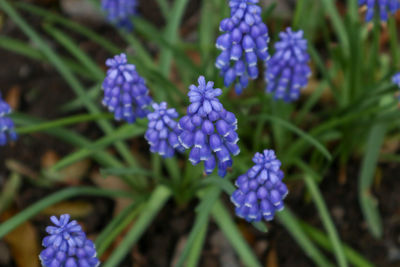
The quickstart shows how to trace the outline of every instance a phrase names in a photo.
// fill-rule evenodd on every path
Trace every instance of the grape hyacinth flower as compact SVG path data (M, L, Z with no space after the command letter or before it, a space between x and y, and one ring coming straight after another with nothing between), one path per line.
M395 74L392 78L392 82L400 89L400 72L399 72ZM400 101L400 97L399 95L399 99Z
M185 149L191 149L189 159L194 166L203 161L204 163L205 171L207 175L211 174L217 165L219 176L224 177L227 172L227 168L232 166L232 159L231 155L235 156L239 154L240 150L237 144L239 138L236 132L237 126L237 120L234 114L225 110L217 98L222 92L220 88L214 89L214 83L210 81L206 83L205 77L201 76L198 79L199 86L191 85L188 95L191 103L187 109L187 115L181 118L178 125L182 132L179 136L179 141Z
M150 145L150 151L158 154L166 158L171 157L175 154L175 149L183 153L184 149L178 140L178 136L181 132L178 127L178 123L174 120L180 116L174 108L167 109L167 102L161 102L160 104L154 103L152 105L154 111L146 116L149 121L147 130L145 134L145 138Z
M282 181L284 174L280 169L281 163L276 157L274 150L264 150L263 153L256 153L252 161L256 164L244 174L238 177L235 184L238 188L231 196L231 200L236 207L236 215L250 222L259 221L263 219L269 221L273 219L276 211L281 211L284 207L283 200L289 192L286 186Z
M399 0L358 0L359 6L363 6L365 5L367 11L366 12L365 21L369 22L373 19L375 12L375 10L378 10L380 17L381 21L386 22L388 19L388 14L389 12L393 14L398 10L400 9L400 4Z
M138 74L134 65L128 64L126 55L123 53L111 59L107 59L106 64L109 68L105 79L102 85L104 92L104 97L102 101L103 105L107 107L109 111L114 113L114 117L118 121L122 119L129 123L134 123L137 117L142 118L146 116L149 112L148 107L152 102L148 89L143 78Z
M220 31L224 33L217 38L216 47L222 51L216 61L216 66L220 71L221 76L224 77L224 83L227 88L233 83L235 84L235 90L239 95L245 87L246 88L250 79L254 80L258 77L259 73L257 64L259 60L263 62L269 60L268 48L269 38L267 26L262 22L261 13L261 7L257 5L258 0L230 0L229 5L231 9L231 16L221 21L220 26Z
M17 135L14 128L14 123L12 119L7 116L12 112L11 108L8 103L3 100L0 92L0 146L2 146L6 145L9 140L14 141L17 139Z
M311 70L308 64L310 57L307 51L307 41L303 37L303 31L292 32L291 28L287 28L287 30L280 33L280 41L275 44L276 51L270 60L266 64L265 79L267 83L266 92L274 94L275 99L283 99L288 102L293 101L298 99L300 95L300 90L308 84L308 79L311 74Z
M50 219L55 226L47 226L46 231L49 235L44 238L42 244L46 248L41 252L39 257L44 267L96 267L101 264L96 256L96 249L94 243L87 238L80 225L74 220L70 221L70 215L64 213L59 219L54 215Z
M137 0L101 0L101 6L102 10L106 13L107 20L118 28L130 31L133 29L133 25L129 17L137 14L136 10L138 5Z

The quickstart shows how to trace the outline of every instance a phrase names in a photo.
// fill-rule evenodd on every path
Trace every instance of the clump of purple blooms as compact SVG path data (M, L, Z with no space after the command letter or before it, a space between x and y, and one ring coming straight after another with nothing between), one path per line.
M14 128L14 123L11 118L7 116L12 112L11 108L8 103L3 100L0 92L0 146L2 146L6 145L9 140L14 141L17 139L17 135Z
M282 99L288 102L293 101L298 99L300 95L300 90L308 84L308 79L311 74L311 71L308 65L310 57L307 51L307 41L303 37L303 31L292 32L291 28L287 28L287 30L280 33L280 41L274 44L276 50L271 59L266 62L265 78L267 83L266 92L274 94L275 99Z
M250 222L255 221L259 221L263 219L268 221L273 219L276 211L282 210L284 206L283 200L289 192L286 186L282 181L284 174L280 169L281 163L276 157L274 150L264 150L263 154L257 152L253 158L255 165L244 174L238 177L235 184L238 188L231 196L231 200L236 207L236 215Z
M207 83L204 77L200 76L198 80L199 86L191 85L188 95L191 103L187 109L187 115L181 118L178 125L182 132L179 136L179 141L185 149L191 149L189 159L194 166L203 161L204 163L205 171L207 175L211 174L217 165L218 173L223 178L227 172L227 168L232 166L232 159L231 155L235 156L239 154L240 150L237 144L239 138L236 132L237 126L237 120L234 114L225 110L217 98L222 92L220 88L214 89L214 83L210 81Z
M259 60L263 62L267 61L269 57L268 50L268 46L269 38L267 26L262 22L261 13L261 9L257 4L259 0L230 0L229 5L231 9L231 16L221 21L220 26L220 31L224 32L217 40L216 45L218 49L222 50L216 61L216 66L220 71L221 76L224 77L224 83L227 88L234 82L236 91L239 95L243 89L247 87L250 79L256 79L259 73L257 64Z
M64 213L59 219L54 215L50 219L55 226L47 226L46 231L49 235L44 238L42 244L46 248L41 252L39 257L44 267L96 267L101 264L96 256L96 250L93 242L87 238L80 225L74 220L70 221L70 215Z
M101 3L102 10L106 13L107 20L118 28L124 29L130 32L133 28L133 25L130 19L131 16L136 15L137 4L137 0L102 0Z
M361 6L365 5L367 10L365 19L368 23L369 22L373 19L376 9L379 13L380 17L380 19L385 22L388 20L388 14L389 12L393 14L398 10L400 9L400 4L399 0L359 0L358 2L360 7Z
M149 113L148 106L152 103L152 99L149 95L149 91L143 78L138 74L134 65L132 64L128 64L126 55L123 53L110 59L107 59L106 64L109 68L105 79L102 85L104 92L104 97L102 101L103 105L107 107L110 112L113 112L116 120L124 120L129 123L134 123L138 117L143 118Z
M176 150L182 152L185 150L178 140L178 136L181 132L177 126L178 124L175 120L180 116L174 108L168 109L166 101L159 104L155 103L152 104L154 111L146 116L149 119L148 128L145 134L145 138L150 145L150 152L157 153L165 158L174 156Z

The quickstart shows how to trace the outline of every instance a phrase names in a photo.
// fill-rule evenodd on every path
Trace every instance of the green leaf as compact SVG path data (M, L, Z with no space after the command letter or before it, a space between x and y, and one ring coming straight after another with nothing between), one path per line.
M184 248L181 254L175 267L187 266L184 264L187 257L195 244L197 238L201 231L204 231L204 226L208 225L209 214L211 211L221 192L218 187L209 187L206 191L200 198L201 202L196 209L196 213L197 213L193 228L190 233Z
M147 176L152 176L154 175L153 172L142 168L134 167L127 167L123 168L114 168L100 169L100 174L103 176L114 175L118 176L123 175L132 175L137 174Z
M0 1L0 6L4 12L10 16L13 20L21 29L39 48L47 58L54 66L74 91L77 96L81 97L84 102L86 108L92 113L100 113L96 104L91 101L86 95L85 89L79 81L73 74L63 63L61 59L49 46L33 28L22 18L8 1ZM137 166L136 160L130 152L127 146L124 143L118 142L115 144L117 149L127 162L133 166ZM110 134L114 131L112 125L108 122L103 120L99 120L98 123L102 130L106 133ZM145 183L146 181L139 177L137 178L142 181L140 182Z
M98 151L103 149L108 146L113 144L118 141L142 135L147 130L143 127L139 127L136 123L136 125L131 125L127 124L127 125L122 126L117 130L110 135L101 138L97 141L93 143L88 146L81 149L66 156L60 160L54 165L51 167L51 171L57 171L76 162L85 158Z
M204 223L206 224L201 225L201 229L200 230L197 234L195 238L195 240L189 253L186 265L188 267L196 267L200 263L200 259L202 248L204 245L205 240L208 226L208 222Z
M330 267L335 266L327 260L323 253L318 250L306 235L302 229L296 217L291 212L287 206L283 211L276 213L276 216L289 232L306 254L306 255L312 259L317 266Z
M178 38L178 29L180 24L187 4L188 4L188 0L176 0L171 10L171 13L168 19L167 26L166 26L164 35L167 42L173 45L177 42ZM163 49L161 53L160 60L160 69L161 73L167 77L169 76L170 65L172 60L172 51L168 49Z
M108 118L112 118L112 115L108 113L101 113L99 114L83 114L67 117L53 121L45 122L23 127L18 127L15 129L18 134L25 134L43 131L46 130L59 127L66 126L73 124L77 124L77 123L90 121L100 119Z
M0 36L0 47L6 50L22 55L35 60L39 60L44 62L48 62L47 58L44 55L41 51L22 41L4 36ZM90 79L95 81L95 77L89 73L87 73L81 65L74 61L68 58L60 57L63 62L63 64L67 66L72 71L82 77Z
M165 186L159 186L155 188L149 200L148 200L143 208L143 211L140 215L137 221L135 221L132 227L126 235L122 242L119 244L118 249L114 250L109 259L101 266L106 267L113 267L118 266L123 259L127 253L129 253L132 247L150 225L152 221L157 214L169 198L170 196L170 192Z
M65 18L60 14L55 13L39 7L36 5L31 4L22 2L18 2L14 4L19 8L23 10L39 16L43 17L43 19L50 22L57 23L71 30L84 36L98 44L110 52L110 53L115 54L119 53L122 50L116 46L111 42L105 38L101 35L86 27L81 24Z
M54 27L49 24L45 24L44 29L56 40L72 54L88 71L92 73L92 75L98 79L98 81L102 81L105 76L104 72L98 67L97 63L92 60L82 49L77 46L74 42L67 34L60 30Z
M298 162L298 166L304 170L307 174L303 176L308 190L310 193L313 199L325 229L328 233L329 238L332 244L336 259L339 266L344 267L348 266L348 265L340 239L325 202L319 189L315 182L315 180L320 180L318 176L314 179L315 171L308 171L309 167L300 160Z
M3 187L2 192L0 196L0 215L5 211L12 202L15 196L16 196L21 185L21 178L19 174L13 172L10 176L6 181Z
M346 29L339 13L335 5L336 5L336 1L330 0L323 0L321 1L322 3L324 8L325 14L331 18L332 20L333 26L336 32L341 43L341 47L344 54L344 55L348 56L349 54L350 48L350 44L346 30Z
M323 248L329 251L333 252L333 248L332 244L327 236L321 231L320 231L316 228L304 222L299 221L302 228L310 238ZM352 264L357 267L373 267L374 265L357 252L350 247L342 243L341 246L343 247L345 255L351 264Z
M293 124L289 122L278 117L266 114L262 114L260 115L252 116L248 119L266 120L270 120L271 121L279 124L296 134L303 138L306 141L312 145L318 150L330 161L332 160L332 156L330 153L317 139L310 135L305 132Z
M131 204L123 210L110 221L105 228L96 239L95 244L98 257L100 257L105 252L115 239L137 216L141 210L142 206L142 200L137 200Z
M382 236L382 224L378 209L376 201L371 193L371 188L379 156L379 151L383 144L384 139L387 129L387 124L378 124L373 126L369 133L365 155L363 159L361 167L361 171L359 175L359 199L362 211L367 222L369 228L374 237L379 238Z
M30 219L43 210L48 207L69 198L85 195L86 196L100 196L113 198L116 197L132 197L131 193L123 191L101 189L90 187L75 187L58 191L40 200L35 203L17 214L0 225L0 238L2 238L8 233L13 230L26 221Z
M218 226L230 242L233 248L234 248L245 265L245 266L260 267L262 266L255 255L252 249L250 248L237 227L232 220L228 212L222 203L218 200L215 204L212 211L212 215Z

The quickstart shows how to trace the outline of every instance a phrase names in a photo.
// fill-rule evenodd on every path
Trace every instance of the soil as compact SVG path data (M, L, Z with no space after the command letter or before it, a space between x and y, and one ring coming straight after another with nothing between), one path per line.
M397 175L400 171L400 166L395 164L383 164L380 169L383 179L374 192L377 198L383 221L384 234L382 240L374 239L367 230L357 199L357 178L359 164L357 160L347 170L347 182L343 185L338 182L338 169L333 169L320 186L342 240L376 265L385 267L400 266L400 193L400 186ZM61 116L57 108L75 97L60 75L49 65L0 49L0 61L8 64L0 70L0 88L3 96L8 96L11 91L17 92L18 104L16 111L46 119L53 119ZM140 241L120 267L143 266L170 266L179 252L192 226L195 215L194 211L197 203L193 201L184 207L179 207L171 200L158 215ZM276 221L269 224L269 233L262 234L246 223L237 219L238 224L258 256L266 266L297 267L314 265L282 226ZM37 175L43 166L43 156L50 150L60 157L73 151L72 147L48 135L42 134L25 135L14 144L0 149L0 187L4 186L11 172L6 162L12 160L19 163ZM200 266L210 267L217 266L241 266L236 255L214 223L208 229L206 243L201 256ZM75 200L90 202L93 208L81 221L89 236L94 236L103 228L112 217L116 204L104 198L80 198ZM286 201L287 205L304 220L314 226L323 229L313 203L306 199L303 184L298 181L289 183L290 193ZM67 186L61 185L51 188L35 186L34 176L24 175L23 184L11 209L18 211L49 194ZM76 40L101 66L109 55L94 44L80 39L76 35ZM149 0L140 2L143 16L159 26L163 25L159 11L152 8L153 4ZM0 266L5 267L17 266L7 242L0 240ZM191 29L197 20L200 1L192 1L185 16L185 24ZM70 128L94 139L102 134L93 124L85 123ZM6 36L23 39L23 35L10 20L6 19L1 31ZM45 235L44 229L48 222L48 216L38 215L32 221L40 239ZM108 36L117 43L121 41L113 34L113 29L106 25L100 24L92 27ZM56 10L60 8L56 1L37 1L42 5ZM28 21L39 28L41 22L27 14ZM93 163L87 173L97 171L99 167ZM92 183L91 179L84 179L79 183L86 184ZM334 261L330 253L325 254Z

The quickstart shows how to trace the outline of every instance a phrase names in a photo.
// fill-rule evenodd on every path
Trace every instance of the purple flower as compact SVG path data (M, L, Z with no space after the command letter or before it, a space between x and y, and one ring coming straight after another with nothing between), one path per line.
M47 226L46 231L49 235L44 238L42 244L46 248L41 252L39 257L44 267L96 267L101 264L96 256L96 250L92 241L86 238L86 236L81 227L75 220L70 221L70 215L64 214L58 219L55 215L50 218L55 226Z
M274 150L264 150L263 154L257 152L253 158L254 166L247 171L247 173L238 177L235 184L238 188L231 196L231 200L236 207L236 215L250 222L255 221L259 221L263 219L268 221L273 219L276 211L281 211L284 207L283 200L289 192L286 186L282 181L284 174L280 169L281 163L276 157Z
M194 166L203 161L204 163L205 171L207 175L211 174L217 165L218 173L223 178L227 172L227 168L232 166L232 159L231 155L235 156L239 154L240 150L237 144L239 138L236 132L237 126L237 120L234 114L225 110L217 97L222 93L221 89L213 89L214 82L207 82L203 76L200 76L198 80L199 86L191 85L188 95L191 103L187 109L187 115L181 118L178 125L182 132L179 136L179 141L185 149L191 149L189 159Z
M379 13L380 17L380 19L385 22L388 20L388 12L392 13L393 14L398 10L400 9L400 4L399 0L359 0L358 2L360 7L361 6L366 5L367 10L365 19L368 23L369 22L373 19L376 9Z
M395 74L392 78L392 82L400 89L400 72L399 72ZM399 95L399 99L400 101L400 97Z
M310 57L307 51L307 41L303 37L303 31L293 32L290 27L284 32L280 32L280 41L275 44L275 53L272 57L266 64L265 78L267 83L266 92L275 94L275 99L283 99L288 102L299 99L300 90L308 84L308 79L311 74L311 70L308 64Z
M159 104L153 102L152 106L155 111L147 115L148 119L149 119L148 128L145 134L145 138L150 145L150 152L157 153L165 158L174 156L176 150L183 152L184 150L179 141L178 136L181 132L178 127L178 123L174 120L180 116L174 108L167 109L167 102L162 102Z
M12 111L10 105L2 99L1 92L0 94L0 146L2 146L6 145L9 140L14 141L17 139L17 135L14 128L14 123L11 118L7 117Z
M130 17L137 14L136 10L137 8L137 0L102 0L101 3L102 10L106 13L107 19L110 23L114 24L118 28L124 29L130 32L133 28L133 25L130 19Z
M146 116L149 112L148 107L151 104L152 100L150 96L144 80L137 72L135 66L127 63L126 55L123 53L105 61L109 68L105 79L102 86L104 91L103 105L107 107L109 111L114 113L115 119L119 120L123 119L129 123L135 122L137 117L142 118Z
M257 4L259 0L230 0L229 3L231 10L231 16L221 21L220 26L220 31L225 33L218 37L216 44L217 48L223 50L216 61L216 66L220 71L221 76L224 77L224 83L227 88L234 82L236 91L239 95L245 87L246 88L250 79L256 79L259 74L257 64L259 60L264 62L268 60L269 56L268 51L268 46L269 38L267 26L262 22L261 13L261 9Z

